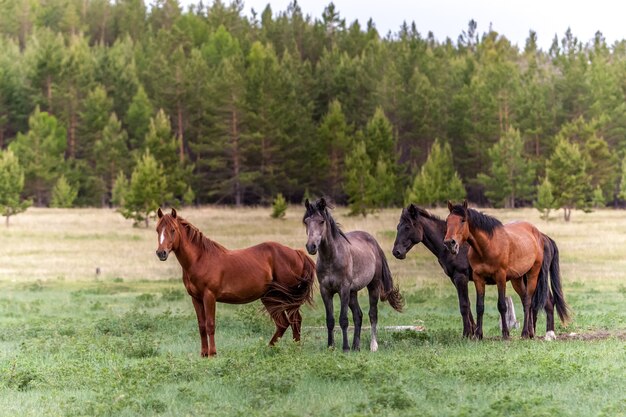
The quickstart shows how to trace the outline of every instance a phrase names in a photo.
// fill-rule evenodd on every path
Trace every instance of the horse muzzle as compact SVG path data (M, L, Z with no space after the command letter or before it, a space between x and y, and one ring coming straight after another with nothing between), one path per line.
M396 258L401 260L406 258L406 251L402 252L402 251L395 247L394 248L392 251L393 256Z
M316 244L314 243L307 243L306 246L307 252L311 255L315 255L317 252L318 248Z
M166 261L168 257L169 253L169 251L163 250L157 250L156 253L157 257L162 261Z
M444 246L454 255L458 254L459 250L459 245L457 241L453 239L448 239L450 240L444 240Z

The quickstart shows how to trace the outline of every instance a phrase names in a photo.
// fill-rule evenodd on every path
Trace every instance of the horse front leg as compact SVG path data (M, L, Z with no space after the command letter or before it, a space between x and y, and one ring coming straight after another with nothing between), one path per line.
M196 313L201 343L201 357L207 357L209 354L206 327L206 320L204 306L201 300L192 297L193 305Z
M341 288L340 293L340 310L339 321L342 332L343 341L342 348L344 352L348 352L350 350L348 340L348 336L347 332L349 324L348 313L348 308L350 300L350 288L346 286Z
M320 292L325 308L326 317L326 321L328 336L328 342L327 347L334 347L334 326L335 325L333 304L333 295L326 287L320 286Z
M208 334L209 344L209 348L208 355L212 356L216 355L216 350L214 334L215 336L215 324L216 302L215 296L209 291L206 291L203 297L203 301L206 320L205 324L206 328L206 333Z
M473 278L476 290L476 298L477 296L476 309L477 317L476 328L474 332L474 337L480 340L483 338L483 322L484 306L485 286L485 282L482 278L475 274L473 274Z
M504 272L500 272L496 274L495 278L498 291L498 301L497 306L501 316L502 326L502 335L503 339L508 340L510 337L506 315L507 311L506 294L506 276Z
M352 350L356 351L360 350L360 338L362 322L362 318L363 314L358 302L358 297L356 291L351 291L350 293L349 306L352 313L354 324L354 332Z
M463 327L463 337L472 337L475 327L474 320L471 311L471 307L468 292L468 277L462 274L454 274L453 282L457 290L460 313L462 317Z

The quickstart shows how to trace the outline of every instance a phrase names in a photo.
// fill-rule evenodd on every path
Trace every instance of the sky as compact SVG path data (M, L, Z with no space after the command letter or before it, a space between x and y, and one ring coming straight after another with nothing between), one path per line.
M335 7L348 24L358 19L363 26L371 17L382 37L390 31L395 33L405 19L408 23L415 21L418 31L425 37L431 30L437 39L443 41L448 37L455 41L463 30L467 29L469 20L474 19L478 24L478 33L488 32L490 24L494 30L522 48L531 29L537 32L539 45L543 50L548 50L556 33L561 40L568 27L572 29L572 33L582 42L590 41L598 29L602 32L609 45L618 40L626 39L626 3L618 0L597 0L591 1L569 0L415 0L334 0ZM285 11L291 0L244 0L244 13L249 16L253 8L260 14L269 2L274 13ZM304 13L318 19L331 0L297 0ZM180 0L182 5L198 3L196 0ZM212 0L205 0L206 4ZM226 3L230 0L222 0Z

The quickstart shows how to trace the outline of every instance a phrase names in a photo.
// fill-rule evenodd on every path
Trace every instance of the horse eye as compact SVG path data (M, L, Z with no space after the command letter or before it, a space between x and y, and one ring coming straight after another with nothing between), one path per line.
M410 229L410 228L407 224L405 227L406 232L407 231L411 230Z
M318 222L320 223L318 224L323 225L325 222L326 221L322 220Z

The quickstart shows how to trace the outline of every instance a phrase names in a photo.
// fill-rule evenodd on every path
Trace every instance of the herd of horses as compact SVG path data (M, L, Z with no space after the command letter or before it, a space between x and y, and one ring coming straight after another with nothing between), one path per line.
M168 215L158 208L157 236L158 242L157 257L164 262L173 251L182 268L184 285L191 298L197 317L202 357L215 355L215 315L217 302L240 304L260 299L275 324L275 332L268 344L274 345L290 326L295 341L300 341L302 318L299 308L312 301L314 281L316 275L325 309L329 348L334 346L334 319L333 296L339 293L340 303L339 323L342 331L342 347L345 352L350 350L348 339L348 307L352 312L354 327L352 350L359 350L363 314L357 296L359 290L367 288L369 296L369 317L371 325L370 351L377 351L377 326L378 300L387 301L396 311L402 311L404 301L393 279L383 250L371 234L363 231L344 232L329 212L332 208L323 197L312 203L306 200L303 221L307 235L306 250L311 255L318 255L315 263L305 252L274 242L265 242L245 249L229 250L205 236L193 225L178 215L174 208ZM482 339L485 285L496 285L498 290L498 307L502 320L502 338L508 339L506 292L506 282L510 281L521 300L524 310L523 338L534 338L538 310L545 309L547 317L546 340L554 339L554 307L563 323L569 320L570 311L562 292L558 249L554 241L528 222L515 222L504 225L497 219L469 208L466 201L460 205L448 204L450 215L444 220L412 204L402 210L392 253L397 259L404 259L411 248L421 242L435 255L444 271L457 289L464 336ZM476 323L471 312L468 291L468 281L473 281L476 288Z

